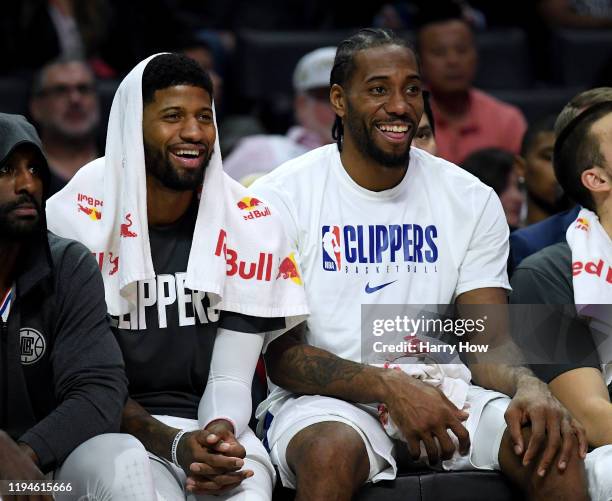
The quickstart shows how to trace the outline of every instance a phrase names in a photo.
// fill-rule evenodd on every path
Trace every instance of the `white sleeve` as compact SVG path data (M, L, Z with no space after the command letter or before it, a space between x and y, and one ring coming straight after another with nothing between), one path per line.
M206 389L198 407L198 419L200 428L204 428L212 421L222 419L231 422L234 428L234 434L237 438L248 426L252 410L251 384L264 339L263 334L243 333L219 328L217 332Z
M509 229L501 203L496 194L491 190L490 194L477 221L468 249L460 266L457 286L455 292L455 297L470 290L487 287L498 287L510 290L507 274L507 264L509 248Z

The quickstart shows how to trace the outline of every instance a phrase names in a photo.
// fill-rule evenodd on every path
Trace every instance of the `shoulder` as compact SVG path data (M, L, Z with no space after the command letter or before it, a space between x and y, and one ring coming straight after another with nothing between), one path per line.
M433 186L442 196L445 192L454 196L462 197L467 196L488 199L493 192L492 188L486 185L475 176L453 163L439 157L434 156L423 150L413 147L412 146L410 154L410 164L409 168L415 168L419 170L419 177L426 183Z
M565 235L567 228L575 218L575 216L566 217L570 214L574 212L574 208L570 211L554 215L544 220L513 232L510 237L511 245L518 246L525 251L523 255L528 255L543 248L565 240Z
M253 186L257 189L263 186L275 185L292 186L297 186L309 179L315 178L321 175L328 170L331 162L335 161L339 155L336 144L330 144L315 149L301 155L284 163L266 175L256 181Z
M512 279L513 295L517 298L516 302L559 304L573 304L573 289L571 263L571 250L566 242L561 242L545 248L524 259L514 272Z
M542 272L563 273L571 273L571 250L569 246L566 242L560 242L549 246L528 257L519 265L517 269L529 269Z
M87 247L80 242L58 236L50 231L48 231L48 239L51 257L57 277L60 281L67 280L72 280L77 269L81 269L88 272L97 272L98 268L95 259Z

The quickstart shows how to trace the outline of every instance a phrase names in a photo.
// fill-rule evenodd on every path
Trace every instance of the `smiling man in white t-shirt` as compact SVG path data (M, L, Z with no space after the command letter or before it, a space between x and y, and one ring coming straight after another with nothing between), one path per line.
M265 356L273 391L257 412L264 422L265 440L285 486L297 488L297 499L349 499L364 482L393 478L397 472L393 443L375 413L354 403L386 405L412 457L418 459L425 450L431 464L444 460L444 469L500 469L533 499L586 499L584 472L584 432L529 369L504 365L471 365L472 379L463 409L456 407L440 390L400 371L382 369L361 363L361 304L505 304L509 287L506 272L508 230L501 205L493 191L454 165L410 146L423 110L420 74L415 54L402 40L386 30L364 29L340 44L332 71L330 99L337 116L333 132L338 144L321 147L281 166L254 185L256 191L282 213L290 237L299 248L301 266L311 312L307 331L284 337L270 346Z

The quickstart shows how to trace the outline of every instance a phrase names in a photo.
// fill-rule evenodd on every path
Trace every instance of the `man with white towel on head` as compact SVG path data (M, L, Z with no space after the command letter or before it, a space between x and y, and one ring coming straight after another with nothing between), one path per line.
M274 338L302 321L308 310L296 261L276 212L222 172L210 78L194 61L177 54L160 54L139 63L120 84L110 114L105 156L81 168L70 183L46 204L50 230L83 242L95 255L104 279L106 299L126 364L130 396L123 413L122 430L135 436L144 446L133 480L140 490L132 499L205 499L212 494L234 500L270 500L275 474L267 453L248 426L251 410L251 382L260 352Z

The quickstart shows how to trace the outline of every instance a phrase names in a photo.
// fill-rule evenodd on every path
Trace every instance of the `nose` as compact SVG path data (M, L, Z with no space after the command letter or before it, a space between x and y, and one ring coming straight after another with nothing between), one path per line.
M14 186L14 190L16 194L23 193L27 193L31 195L34 195L36 191L37 177L30 171L29 167L21 166L16 172Z
M198 121L196 117L189 117L184 121L180 131L180 137L186 141L195 142L202 142L203 138L203 131L204 125Z
M385 109L388 114L401 116L408 113L409 105L407 97L405 93L400 90L391 93L389 99L386 104Z

